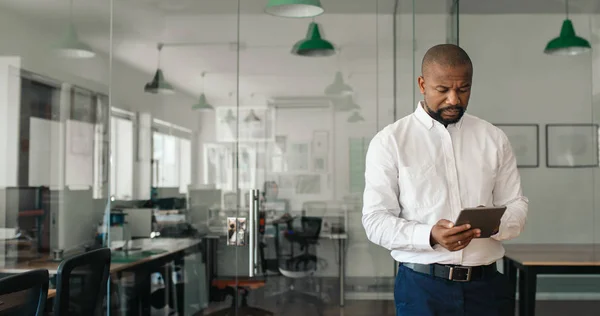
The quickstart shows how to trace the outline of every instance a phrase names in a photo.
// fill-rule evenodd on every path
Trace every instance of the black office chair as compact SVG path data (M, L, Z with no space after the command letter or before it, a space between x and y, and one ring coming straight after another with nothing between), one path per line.
M96 249L64 260L59 266L56 277L56 296L53 313L57 316L84 315L97 315L101 310L106 292L108 279L110 271L111 253L109 248Z
M0 307L0 316L43 316L47 298L49 275L48 270L41 269L13 275L0 279Z
M281 274L287 278L291 279L291 283L288 289L271 297L277 300L278 305L285 304L291 302L297 301L314 306L318 315L322 315L324 310L325 304L319 297L313 294L299 291L294 287L295 280L312 277L317 270L319 265L319 259L315 254L320 234L322 222L322 218L318 217L311 217L303 216L301 219L301 229L294 229L292 219L287 224L287 229L283 237L291 244L289 253L286 253L282 245L280 249L276 249L279 265L278 269ZM300 245L301 254L297 255L294 254L294 244Z

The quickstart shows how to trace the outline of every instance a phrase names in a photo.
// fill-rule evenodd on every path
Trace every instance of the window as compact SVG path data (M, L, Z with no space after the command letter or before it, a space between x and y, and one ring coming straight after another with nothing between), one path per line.
M164 188L178 188L179 193L183 194L187 193L187 188L191 181L191 131L181 127L155 119L153 125L154 129L153 136L153 163L152 172L153 186Z
M133 146L134 134L133 114L127 114L118 110L113 109L111 117L111 147L112 159L111 178L110 193L113 198L119 200L131 200L133 197L133 154L134 150Z

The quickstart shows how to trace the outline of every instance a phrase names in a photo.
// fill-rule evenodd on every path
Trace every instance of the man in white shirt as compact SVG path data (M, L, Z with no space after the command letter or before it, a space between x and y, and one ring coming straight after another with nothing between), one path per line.
M510 297L507 279L496 270L496 261L504 256L502 241L517 237L523 231L528 209L528 199L522 195L520 177L510 144L506 136L500 129L481 119L465 113L471 92L473 65L467 53L457 45L443 44L429 48L422 61L422 74L417 81L424 98L413 113L384 128L371 140L366 159L364 202L362 222L369 240L390 250L393 258L400 263L394 291L397 315L484 315L489 316L510 314L515 299ZM466 225L454 227L453 223L462 209L469 207L503 205L507 207L498 232L490 238L480 238L480 231Z

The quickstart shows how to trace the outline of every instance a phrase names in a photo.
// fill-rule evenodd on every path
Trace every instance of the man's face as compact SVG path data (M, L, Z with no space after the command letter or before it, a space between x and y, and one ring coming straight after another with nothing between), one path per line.
M442 66L434 62L426 69L424 74L418 78L418 82L421 93L424 97L425 109L431 117L446 126L460 121L467 107L470 96L472 76L472 68L467 65L463 65L454 67Z

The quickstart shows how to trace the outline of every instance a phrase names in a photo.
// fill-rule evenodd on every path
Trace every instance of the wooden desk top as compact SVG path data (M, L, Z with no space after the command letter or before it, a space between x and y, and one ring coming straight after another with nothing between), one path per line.
M110 272L115 273L134 267L137 265L161 258L193 247L201 243L202 239L188 239L166 238L159 238L155 239L148 239L136 240L129 243L133 247L139 247L143 250L160 249L167 251L160 253L144 257L142 259L130 262L115 262L111 263ZM3 267L0 267L0 273L20 273L35 269L47 269L50 274L56 274L60 262L49 261L47 255L41 258Z
M600 244L510 244L504 245L506 251L505 256L523 265L530 266L600 266Z
M21 306L25 302L26 298L26 292L22 292L20 293L10 294L6 296L2 299L0 299L0 312L6 311L16 307ZM49 289L47 295L47 299L53 299L56 295L56 289Z

